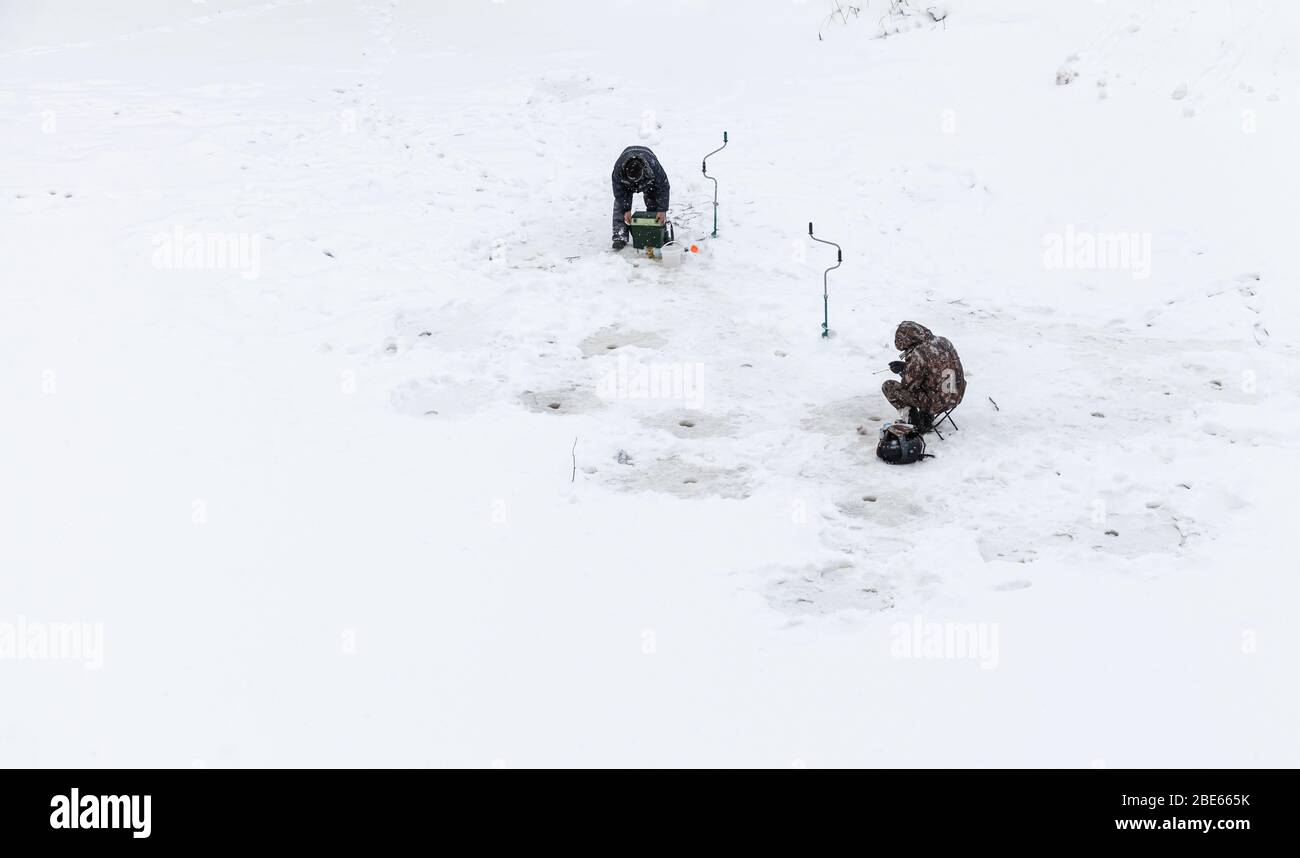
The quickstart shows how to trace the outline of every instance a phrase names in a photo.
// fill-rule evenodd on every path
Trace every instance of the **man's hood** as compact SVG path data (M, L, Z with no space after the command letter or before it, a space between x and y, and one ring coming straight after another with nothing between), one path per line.
M902 321L897 328L895 335L895 346L900 351L908 351L924 342L934 338L934 334L926 327L913 321Z

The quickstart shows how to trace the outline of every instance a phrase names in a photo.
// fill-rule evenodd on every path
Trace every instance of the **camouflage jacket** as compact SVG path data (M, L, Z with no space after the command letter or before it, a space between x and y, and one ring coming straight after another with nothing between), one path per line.
M926 403L929 411L936 413L944 411L959 404L964 396L966 385L962 364L955 348L949 340L934 335L929 329L913 321L904 321L898 326L895 336L895 345L903 355L904 368L901 374L901 386L920 402Z

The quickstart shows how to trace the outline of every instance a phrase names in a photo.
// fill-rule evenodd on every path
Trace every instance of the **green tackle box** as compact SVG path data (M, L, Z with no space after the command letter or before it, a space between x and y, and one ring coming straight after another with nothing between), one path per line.
M639 249L659 249L674 238L671 223L657 224L655 212L637 212L632 215L629 229L631 236L633 247Z

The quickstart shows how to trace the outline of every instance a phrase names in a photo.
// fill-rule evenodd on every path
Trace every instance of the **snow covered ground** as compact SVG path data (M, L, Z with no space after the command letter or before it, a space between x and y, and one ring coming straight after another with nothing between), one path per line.
M590 0L247 0L14 3L0 13L0 765L227 766L293 765L1300 766L1296 565L1292 549L1300 422L1300 315L1297 6L1282 0L967 0L892 14L883 0L833 19L824 0L736 2ZM958 423L922 465L890 469L856 430L893 417L878 390L900 320L919 320L957 344L970 380ZM731 144L709 164L720 185L719 233L679 268L608 251L609 169L624 145L651 145L669 172L680 234L708 235L712 191L699 166L727 130ZM822 274L834 252L807 239L807 223L845 248L845 265L830 275L831 340L820 339Z

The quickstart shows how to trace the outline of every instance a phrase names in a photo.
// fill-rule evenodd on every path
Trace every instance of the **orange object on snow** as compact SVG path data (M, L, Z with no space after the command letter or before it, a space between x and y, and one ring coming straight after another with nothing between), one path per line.
M698 253L699 249L697 245L691 245L690 250L693 253Z

